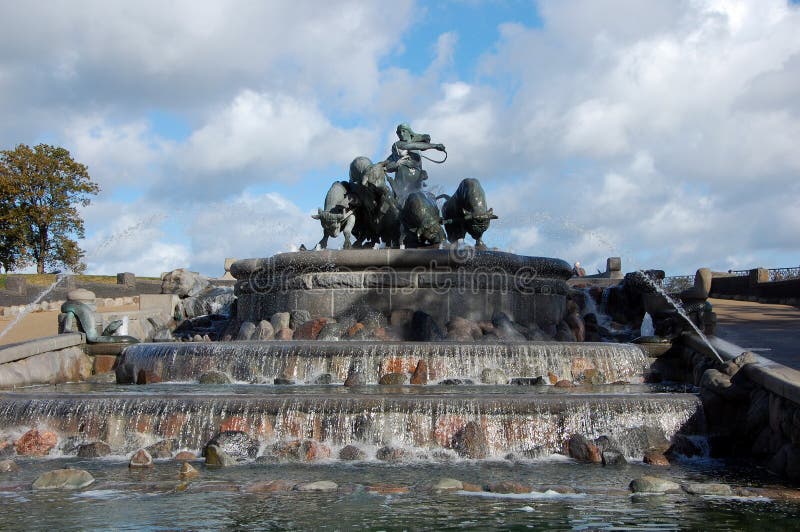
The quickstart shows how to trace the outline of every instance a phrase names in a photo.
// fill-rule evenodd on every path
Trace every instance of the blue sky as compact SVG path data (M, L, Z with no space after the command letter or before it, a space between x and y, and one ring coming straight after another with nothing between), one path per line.
M362 154L377 160L388 155L397 122L407 122L448 147L449 159L443 166L426 163L433 189L450 193L464 177L479 177L499 218L486 236L487 243L503 250L582 261L589 271L604 268L606 256L622 255L624 268L661 268L678 275L705 265L717 269L797 265L800 217L800 155L793 140L800 136L800 7L784 0L592 0L393 2L279 2L141 2L134 11L124 2L80 0L73 2L9 3L3 7L8 26L0 37L0 148L45 142L67 146L104 190L84 212L88 236L82 244L91 273L112 273L125 270L148 276L183 266L220 276L224 257L263 256L316 242L322 235L311 215L321 205L330 182L345 178L350 160Z

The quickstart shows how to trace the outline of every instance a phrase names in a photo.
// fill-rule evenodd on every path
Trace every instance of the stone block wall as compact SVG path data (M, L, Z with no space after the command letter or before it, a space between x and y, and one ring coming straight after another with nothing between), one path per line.
M673 350L668 378L687 381L699 386L709 434L709 440L712 456L731 456L740 457L764 465L770 472L794 481L800 480L800 372L746 351L740 347L715 337L710 337L709 342L723 359L719 361L706 343L695 335L686 335Z
M749 275L736 275L715 273L711 285L711 297L785 304L800 305L800 279L792 279L780 281L769 281L769 273L767 269L761 268L750 269Z

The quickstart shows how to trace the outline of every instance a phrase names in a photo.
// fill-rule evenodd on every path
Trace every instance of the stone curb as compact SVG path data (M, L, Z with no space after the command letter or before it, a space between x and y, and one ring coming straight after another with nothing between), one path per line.
M81 333L68 333L15 343L0 347L0 364L22 360L39 354L63 349L83 344L85 343L85 335Z

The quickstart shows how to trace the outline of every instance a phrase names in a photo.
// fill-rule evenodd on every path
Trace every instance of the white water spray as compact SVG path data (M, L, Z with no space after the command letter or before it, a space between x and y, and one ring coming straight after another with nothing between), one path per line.
M709 348L721 364L725 362L721 356L716 350L705 335L686 313L681 304L674 300L665 290L642 270L638 270L639 275L664 298L693 329L695 332Z
M37 305L55 289L60 282L68 276L68 274L59 274L54 282L34 299L34 301L25 306L17 315L13 321L0 333L0 338L4 337L7 334Z

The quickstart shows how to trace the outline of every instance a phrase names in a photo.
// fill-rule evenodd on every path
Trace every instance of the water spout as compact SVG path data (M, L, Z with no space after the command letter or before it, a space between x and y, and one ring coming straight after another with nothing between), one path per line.
M664 289L642 270L638 270L637 272L641 278L643 278L647 284L663 297L692 328L697 335L701 338L718 360L721 363L726 363L721 356L713 346L705 335L686 313L681 304L671 297Z
M647 312L645 312L640 329L640 336L644 337L651 336L655 336L655 331L653 321L651 315Z

